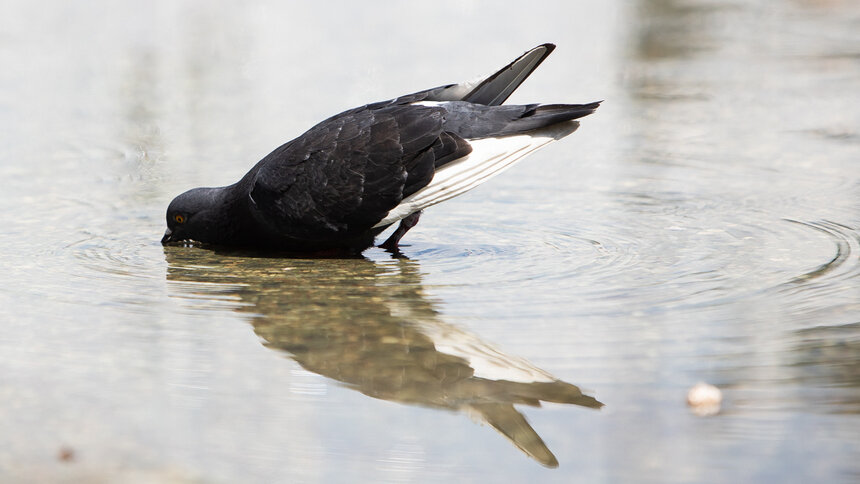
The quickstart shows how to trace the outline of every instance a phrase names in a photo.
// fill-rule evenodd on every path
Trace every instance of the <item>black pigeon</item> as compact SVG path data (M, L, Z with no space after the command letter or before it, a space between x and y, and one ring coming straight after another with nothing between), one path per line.
M191 189L175 198L167 209L167 229L161 243L191 240L218 246L325 254L356 254L373 245L376 236L397 221L400 225L381 246L394 251L402 236L416 224L422 209L468 191L544 145L567 136L579 126L575 119L591 114L600 103L500 106L556 47L546 43L527 52L497 72L483 79L443 86L352 109L325 120L297 138L281 146L257 163L240 181L227 187Z

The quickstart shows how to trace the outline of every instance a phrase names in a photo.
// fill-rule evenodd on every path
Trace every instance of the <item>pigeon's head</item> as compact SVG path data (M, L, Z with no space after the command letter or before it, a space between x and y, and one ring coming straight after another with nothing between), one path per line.
M169 204L166 215L167 228L161 242L165 244L187 240L193 240L201 242L217 243L219 238L222 234L219 219L221 200L221 189L213 188L196 188L185 192L178 196Z

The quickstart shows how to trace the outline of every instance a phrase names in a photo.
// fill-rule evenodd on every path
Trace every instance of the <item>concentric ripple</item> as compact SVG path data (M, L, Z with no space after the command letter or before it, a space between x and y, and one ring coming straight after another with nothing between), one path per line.
M802 284L821 279L833 279L838 280L860 276L860 234L857 230L842 224L828 221L812 222L804 222L792 220L786 220L822 233L832 242L834 251L832 258L819 266L795 278L791 283Z
M518 231L504 232L497 228L469 226L453 223L442 236L433 237L429 240L419 234L404 247L404 252L410 257L420 261L425 271L439 276L439 281L427 281L431 284L502 287L507 285L536 284L554 284L575 274L590 273L617 272L634 263L636 258L635 241L629 240L595 239L586 234L578 234L568 229L552 226L543 226L524 232Z
M144 233L146 226L138 227L131 233L124 232L126 225L118 221L114 230L81 229L69 236L69 241L31 248L37 252L32 258L34 265L28 272L40 271L53 273L53 278L41 278L36 286L29 288L37 294L51 294L52 298L76 305L109 305L126 311L139 312L146 310L146 306L163 297L163 258L160 245L152 233Z
M631 218L621 225L606 221L587 226L546 225L526 230L504 230L453 223L443 234L419 231L404 249L405 255L420 261L426 286L443 286L462 294L466 291L479 298L474 304L506 301L527 291L534 303L552 304L563 300L572 304L581 303L596 311L630 311L726 304L779 288L785 291L810 291L805 296L813 300L829 287L841 290L841 280L858 275L858 234L848 226L832 222L803 223L787 220L766 220L766 214L740 222L723 213L722 217L696 218L677 208L670 212Z
M828 251L823 261L775 288L798 311L814 311L823 306L832 308L848 304L860 310L860 294L857 289L857 284L849 281L860 277L860 230L832 221L823 221L807 222L787 220L823 238ZM856 315L854 321L848 320L847 323L856 322Z
M163 277L162 271L152 264L153 251L158 247L153 242L142 239L133 239L98 236L93 235L88 238L68 245L64 249L71 251L74 258L78 260L81 266L105 278L116 278L125 280L141 278L153 279Z

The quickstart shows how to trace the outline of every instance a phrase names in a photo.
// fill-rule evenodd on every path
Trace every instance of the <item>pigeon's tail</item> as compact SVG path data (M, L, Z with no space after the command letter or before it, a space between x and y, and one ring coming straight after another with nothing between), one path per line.
M602 100L587 104L566 104L532 105L527 106L523 114L513 119L502 128L495 132L486 134L490 136L497 137L513 135L548 127L567 121L575 120L593 113L599 106Z
M554 44L547 43L536 47L528 51L503 68L483 80L461 99L468 102L493 106L501 105L549 55L555 48Z
M431 103L423 102L419 104L444 110L444 122L443 129L469 141L510 136L553 127L555 125L578 119L593 113L599 106L601 101L585 104L554 104L542 105L538 104L520 105L486 106L465 102Z
M500 105L527 79L555 48L555 44L547 43L533 48L523 54L504 67L490 75L432 90L423 99L429 101L466 101L471 103L492 106Z
M598 108L602 101L598 101L586 104L558 104L538 105L524 114L523 118L528 118L545 121L539 124L543 126L580 118L591 114Z

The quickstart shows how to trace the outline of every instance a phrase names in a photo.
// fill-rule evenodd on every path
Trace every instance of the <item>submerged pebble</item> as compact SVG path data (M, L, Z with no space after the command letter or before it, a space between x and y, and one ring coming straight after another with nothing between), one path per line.
M70 462L75 460L75 453L74 449L68 446L62 446L59 450L57 456L58 460L64 462Z
M693 386L687 393L687 402L694 414L701 416L708 416L717 414L720 410L722 398L722 393L716 386L701 382Z

